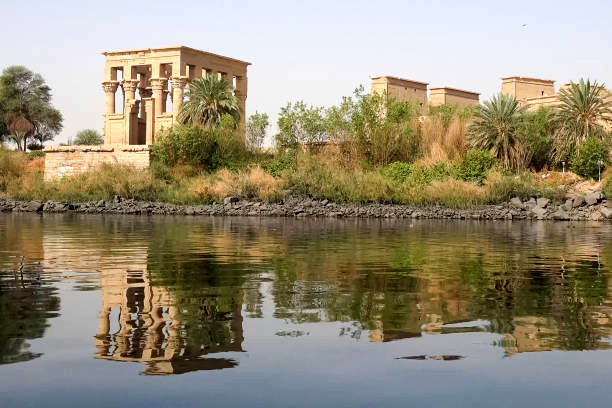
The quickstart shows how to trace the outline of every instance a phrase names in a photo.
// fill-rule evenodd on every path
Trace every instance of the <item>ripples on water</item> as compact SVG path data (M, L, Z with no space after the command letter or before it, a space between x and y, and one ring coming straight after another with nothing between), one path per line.
M598 224L406 221L113 217L71 215L37 216L0 214L0 376L13 379L0 386L10 404L64 402L66 397L56 393L69 383L80 384L81 391L71 391L74 401L87 401L93 383L111 388L120 377L127 388L143 381L142 376L164 376L191 373L177 383L168 377L166 384L182 384L178 396L191 405L204 387L213 406L250 404L254 391L266 406L312 405L355 406L391 405L404 400L409 390L417 401L461 402L460 394L479 382L464 384L459 378L478 378L486 388L505 387L518 363L537 374L543 352L605 350L610 348L612 305L609 270L612 254L610 226ZM446 379L458 389L448 393L418 385L421 381ZM157 392L138 390L122 401L144 406L141 392L152 397ZM571 366L574 374L588 367L580 359ZM302 393L311 387L332 392L328 395ZM487 399L469 397L473 407ZM612 361L606 351L598 361ZM606 394L592 394L593 402ZM492 369L487 380L479 376ZM554 364L566 361L555 356Z

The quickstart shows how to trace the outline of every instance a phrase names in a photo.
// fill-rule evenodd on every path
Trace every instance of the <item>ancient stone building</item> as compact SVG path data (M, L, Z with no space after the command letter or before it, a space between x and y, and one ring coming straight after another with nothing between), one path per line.
M515 76L502 78L502 82L501 93L513 96L517 99L522 106L527 106L529 110L536 109L541 106L550 106L555 105L558 101L554 85L555 81L543 79Z
M245 125L245 106L247 95L247 68L250 63L219 55L182 46L104 52L105 62L103 88L105 96L104 131L104 146L55 146L46 148L44 177L48 180L85 172L104 163L128 164L138 168L148 168L150 160L150 148L158 131L169 128L176 122L178 113L184 98L185 87L192 79L214 74L231 84L239 103L240 117L239 129L244 133Z
M215 75L226 80L231 84L238 99L242 123L244 123L245 105L247 94L247 68L250 63L219 55L182 46L104 52L105 59L104 78L102 85L105 95L105 113L104 132L105 144L150 145L154 142L155 134L161 129L171 127L176 121L182 101L185 87L190 80L208 75ZM122 96L120 106L116 104L116 93L120 88Z
M424 107L427 103L427 83L389 76L380 76L372 78L371 85L371 94L376 94L380 95L385 94L399 101L408 102L406 101L417 102Z
M448 87L430 88L429 105L435 107L443 104L454 105L460 108L464 108L468 106L474 106L479 104L479 93L471 92Z

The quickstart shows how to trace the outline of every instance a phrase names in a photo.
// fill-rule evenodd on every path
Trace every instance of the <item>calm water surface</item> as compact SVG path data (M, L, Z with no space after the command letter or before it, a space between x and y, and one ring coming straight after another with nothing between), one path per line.
M357 407L409 406L508 407L609 407L612 403L612 225L544 223L197 218L8 214L0 216L0 406L99 406L162 407L170 406Z

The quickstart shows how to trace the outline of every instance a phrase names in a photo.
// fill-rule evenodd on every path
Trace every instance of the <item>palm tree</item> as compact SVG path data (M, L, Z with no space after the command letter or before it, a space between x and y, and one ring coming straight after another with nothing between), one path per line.
M556 108L553 121L557 130L555 142L555 156L559 161L569 154L579 144L591 136L596 136L603 138L606 125L612 122L612 101L609 93L602 84L588 80L580 79L578 83L570 82L569 86L559 91L559 104Z
M7 128L10 133L8 137L11 140L16 143L17 147L19 151L25 151L27 146L26 145L26 135L34 129L33 124L23 116L12 112L5 114L5 121Z
M506 168L518 169L524 166L527 158L526 153L518 128L525 110L512 95L498 94L478 107L474 116L474 121L468 126L468 140L472 148L491 151L496 157L500 159Z
M187 100L182 104L178 117L178 121L182 123L199 125L209 128L219 123L224 115L230 115L237 124L240 117L238 105L238 101L232 90L232 86L227 81L218 79L214 76L208 76L204 78L196 78L189 83L186 93Z

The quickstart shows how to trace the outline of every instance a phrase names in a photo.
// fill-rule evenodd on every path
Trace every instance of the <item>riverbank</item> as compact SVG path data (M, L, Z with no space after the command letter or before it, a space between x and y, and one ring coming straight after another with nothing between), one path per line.
M365 204L349 203L337 203L326 200L317 200L305 197L289 197L278 203L271 203L243 200L236 197L226 197L223 203L215 203L207 205L180 205L124 199L118 196L109 202L104 200L78 203L51 201L20 201L0 199L0 212L63 213L70 212L92 214L180 215L193 216L262 216L285 217L334 217L389 218L458 219L511 220L584 220L601 221L612 219L612 200L606 200L601 193L593 193L567 200L562 204L554 203L545 198L522 200L514 197L509 203L476 206L466 209L456 209L440 206L431 206L419 207L403 205L369 203Z

